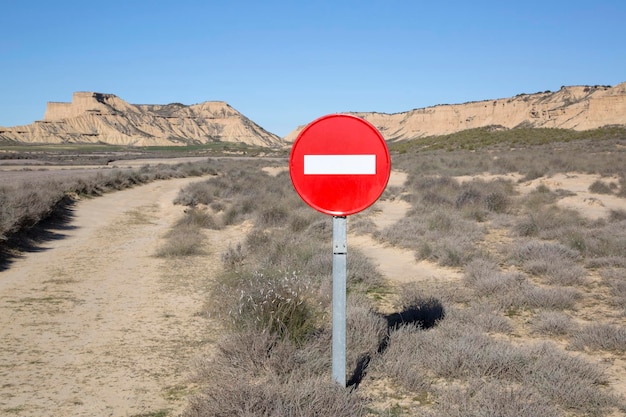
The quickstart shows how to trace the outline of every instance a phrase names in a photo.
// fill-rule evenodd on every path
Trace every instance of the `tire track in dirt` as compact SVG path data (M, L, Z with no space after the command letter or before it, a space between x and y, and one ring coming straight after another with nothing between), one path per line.
M234 228L218 232L208 232L207 255L175 261L154 258L160 239L183 212L183 207L173 205L172 201L182 186L198 178L161 181L79 202L74 209L74 217L64 239L47 242L41 252L27 254L13 263L10 269L0 272L0 413L23 416L133 416L169 410L169 415L176 415L185 405L185 397L193 388L187 381L191 360L200 353L210 350L212 343L207 319L198 314L205 301L205 285L220 265L221 249L240 237L241 231Z

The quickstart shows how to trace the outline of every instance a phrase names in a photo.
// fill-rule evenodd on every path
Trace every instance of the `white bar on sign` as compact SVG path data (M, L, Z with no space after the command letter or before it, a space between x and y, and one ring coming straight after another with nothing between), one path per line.
M304 175L372 175L376 174L376 154L358 154L356 155L304 155Z

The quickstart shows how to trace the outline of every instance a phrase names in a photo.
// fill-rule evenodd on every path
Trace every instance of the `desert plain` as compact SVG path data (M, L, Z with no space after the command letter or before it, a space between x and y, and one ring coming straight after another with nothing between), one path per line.
M351 307L380 327L380 320L408 308L424 312L433 303L445 310L428 327L419 322L367 332L356 325L355 331L375 339L355 342L347 371L349 377L357 363L365 364L357 383L339 395L357 415L535 415L537 409L556 416L626 416L626 173L624 169L626 138L607 140L466 150L393 152L392 176L382 198L365 211L348 218L348 246L366 272L379 276L374 286L357 280L349 285L349 296L364 304ZM215 409L241 406L241 411L257 403L230 398L231 389L214 389L218 384L242 383L242 398L269 380L277 385L329 378L322 360L306 351L306 340L326 337L328 270L323 271L311 298L320 304L312 331L289 347L305 362L313 357L323 365L305 366L299 378L276 369L270 353L256 371L224 371L225 352L238 330L210 304L228 304L214 284L229 271L237 275L270 268L259 260L278 254L259 254L252 242L260 238L269 249L274 236L304 247L309 235L328 244L328 250L310 249L325 260L330 252L330 218L299 205L289 184L287 157L178 160L174 159L130 161L97 166L0 165L1 183L35 186L58 176L89 176L99 172L137 170L149 164L202 163L214 167L210 174L153 181L94 197L75 195L63 221L45 225L45 235L24 251L11 252L0 268L0 414L10 416L219 416ZM170 253L166 249L182 218L202 211L220 225L200 227L201 238L190 253ZM232 214L248 189L226 190L244 172L279 191L283 199ZM560 391L550 392L546 387L560 382L532 366L541 351L566 368L580 366L592 376L571 374L568 390L580 393L580 403ZM432 349L425 340L436 333L454 346L439 346L457 365L423 365L410 362L413 349ZM223 185L205 202L189 200L196 183L223 181ZM269 349L289 343L290 334L280 333ZM221 406L202 406L218 399L206 389L225 395ZM272 405L258 403L259 415L271 415ZM279 261L282 268L290 268L290 256ZM493 358L476 356L493 350ZM297 263L297 274L309 274ZM480 339L481 346L462 345ZM519 294L505 285L524 289Z

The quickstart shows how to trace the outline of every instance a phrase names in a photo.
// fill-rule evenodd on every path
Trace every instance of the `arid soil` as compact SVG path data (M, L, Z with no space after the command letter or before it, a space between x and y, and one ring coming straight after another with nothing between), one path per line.
M210 347L208 320L198 315L204 302L203 283L210 278L229 239L236 239L242 232L236 229L227 229L210 240L211 251L182 265L154 257L161 238L184 209L171 203L181 186L198 178L163 181L79 202L74 209L73 219L61 233L64 237L44 244L39 252L26 254L0 274L0 382L0 414L27 416L121 416L148 415L163 410L176 414L185 404L184 398L191 388L187 381L192 358Z
M180 187L198 178L162 181L80 202L75 206L72 221L60 232L65 237L43 244L41 251L27 254L0 273L0 414L26 416L130 416L179 415L194 387L188 379L196 356L210 351L219 332L218 324L199 314L205 301L206 283L220 266L220 255L228 246L243 238L246 225L210 232L205 255L181 260L160 259L154 256L165 233L182 213L184 208L171 204ZM350 234L347 245L358 248L374 261L386 277L420 280L426 283L460 279L460 271L414 260L412 252L380 244L368 236ZM379 201L371 212L372 220L381 228L403 217L409 205L399 200ZM620 391L626 378L626 368L621 374L615 366L611 384ZM406 177L400 173L394 173L389 185L400 186ZM578 177L577 186L585 190L595 178ZM583 201L579 207L596 209L602 205L585 205ZM565 186L574 186L564 181L576 179L555 178ZM612 204L600 201L606 211Z

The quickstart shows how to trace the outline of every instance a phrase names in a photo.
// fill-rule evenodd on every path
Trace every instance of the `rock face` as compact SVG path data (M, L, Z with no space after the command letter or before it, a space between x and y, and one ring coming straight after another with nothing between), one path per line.
M368 112L351 114L364 118L378 128L387 141L398 141L422 137L448 134L463 130L494 125L498 125L507 128L524 127L547 128L560 128L578 130L587 130L609 125L626 125L626 82L615 86L581 86L563 87L557 92L547 92L532 94L521 94L511 98L490 100L450 105L441 105L392 114ZM284 137L286 142L294 141L304 125Z
M163 105L138 105L130 104L114 95L91 92L75 92L71 103L49 102L43 119L30 125L5 128L0 128L0 142L43 143L98 143L139 146L204 144L216 141L235 142L267 147L282 146L281 138L263 129L224 102L212 101L189 106L178 103Z

